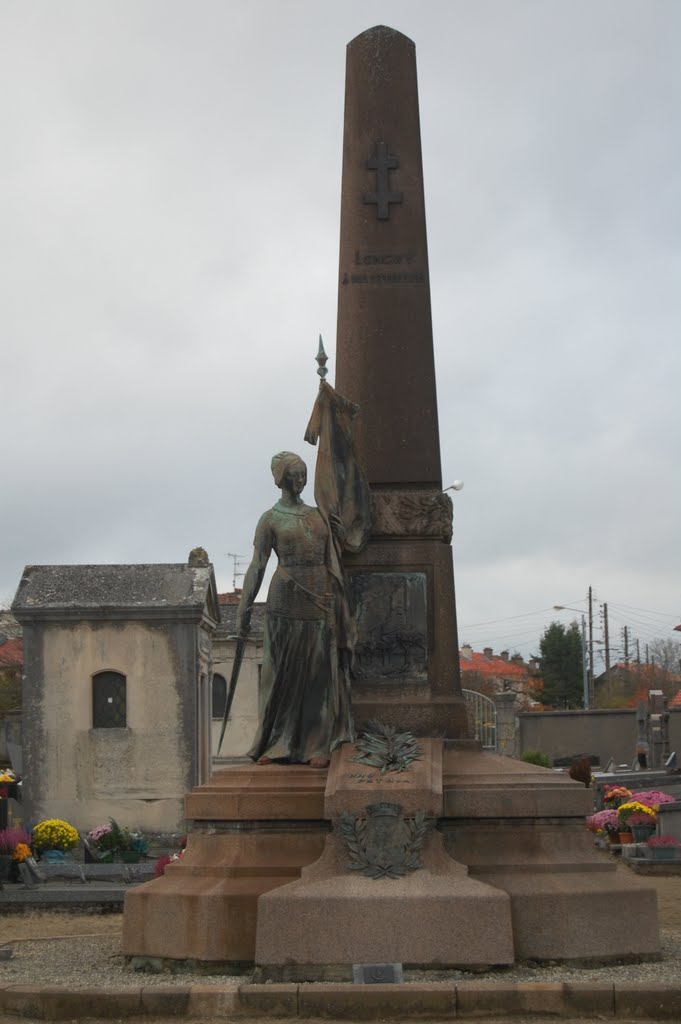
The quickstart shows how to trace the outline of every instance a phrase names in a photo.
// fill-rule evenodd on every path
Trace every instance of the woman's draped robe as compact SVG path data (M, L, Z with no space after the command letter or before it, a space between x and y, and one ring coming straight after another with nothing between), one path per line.
M304 438L312 444L319 443L315 482L316 509L305 505L289 506L279 502L261 517L256 531L255 550L266 559L273 549L280 560L268 593L261 679L261 709L259 729L249 755L256 760L262 756L304 763L315 757L328 757L335 747L353 737L350 704L350 673L356 632L340 557L343 547L356 552L364 546L370 533L370 488L353 452L350 424L358 409L323 382ZM336 536L330 525L334 517L341 524L340 536Z

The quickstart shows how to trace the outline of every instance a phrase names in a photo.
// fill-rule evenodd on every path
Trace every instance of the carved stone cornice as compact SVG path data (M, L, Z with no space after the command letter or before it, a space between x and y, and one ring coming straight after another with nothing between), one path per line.
M437 537L447 544L451 543L453 531L453 504L449 495L438 489L400 489L372 490L372 537Z

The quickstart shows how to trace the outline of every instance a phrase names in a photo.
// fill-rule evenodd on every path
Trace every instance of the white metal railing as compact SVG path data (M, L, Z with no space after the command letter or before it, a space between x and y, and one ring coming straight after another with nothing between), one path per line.
M497 747L497 714L494 702L488 697L474 690L463 689L462 692L465 699L470 722L473 729L474 738L481 742L483 749L487 750L496 751Z

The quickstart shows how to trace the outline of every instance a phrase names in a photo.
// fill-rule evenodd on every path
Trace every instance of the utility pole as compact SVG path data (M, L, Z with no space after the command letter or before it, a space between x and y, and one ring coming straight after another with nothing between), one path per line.
M629 665L629 637L628 628L626 625L623 627L624 639L624 655L625 665L627 669Z
M587 662L586 627L585 618L583 612L581 615L581 641L582 659L583 681L583 695L584 709L588 710L590 705L589 696Z
M605 641L605 668L606 688L608 703L610 706L611 692L610 667L609 625L608 622L608 605L604 602L603 607L604 639Z
M640 667L641 662L640 651L640 642L638 638L636 639L637 657L637 663Z
M589 703L592 708L594 705L594 665L593 642L593 601L592 586L588 587L588 617L589 639Z

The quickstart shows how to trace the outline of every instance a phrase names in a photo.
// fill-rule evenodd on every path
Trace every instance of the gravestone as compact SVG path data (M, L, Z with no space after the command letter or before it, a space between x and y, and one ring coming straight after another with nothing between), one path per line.
M452 560L452 502L442 490L415 51L412 41L393 29L380 25L359 35L347 47L342 186L336 377L338 391L361 407L354 433L356 451L365 468L372 491L372 536L363 553L345 558L358 622L358 639L353 687L353 713L358 730L371 718L427 736L468 737L466 713L460 685Z

